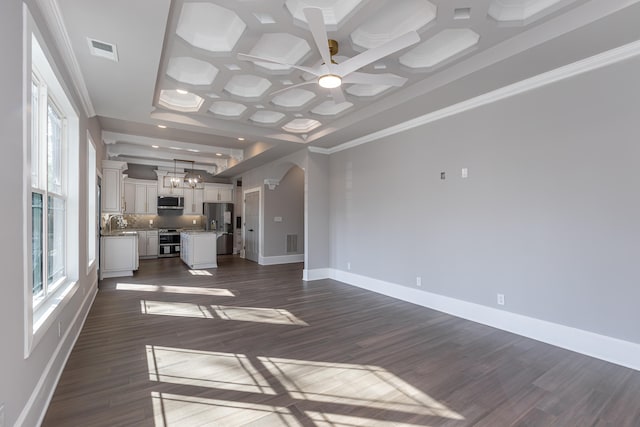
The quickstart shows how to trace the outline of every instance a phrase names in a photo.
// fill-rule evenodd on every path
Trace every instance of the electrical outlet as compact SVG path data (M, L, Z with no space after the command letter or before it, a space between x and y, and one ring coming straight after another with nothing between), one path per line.
M347 270L350 271L351 269L351 263L349 262L347 262Z
M440 174L440 178L441 180L445 180L446 178L446 174L445 172L441 172Z
M153 225L154 221L155 220L151 219L149 221L149 225Z
M497 293L497 304L500 305L505 305L505 299L504 294Z
M466 168L462 168L461 173L461 177L463 178L467 178L468 176L468 169Z
M193 225L195 225L197 221L195 220L197 219L193 219L192 222Z
M418 276L416 278L416 286L421 287L422 283L421 278L422 277Z

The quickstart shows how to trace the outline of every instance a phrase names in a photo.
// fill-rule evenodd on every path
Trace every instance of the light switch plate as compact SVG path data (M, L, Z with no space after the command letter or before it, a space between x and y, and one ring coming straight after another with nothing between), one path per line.
M467 178L468 176L468 169L466 168L462 168L461 173L461 177L463 178Z
M282 222L283 218L279 216L275 216L277 217L274 217L274 222Z

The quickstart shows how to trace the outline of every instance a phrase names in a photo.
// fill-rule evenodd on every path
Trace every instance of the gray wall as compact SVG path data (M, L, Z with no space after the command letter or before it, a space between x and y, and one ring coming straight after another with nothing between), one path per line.
M305 261L305 269L309 270L313 269L326 268L330 266L330 198L329 159L326 155L309 152L307 168L306 196L307 210L306 227L307 251Z
M304 187L306 179L307 149L301 149L299 151L263 166L246 172L241 176L234 177L233 182L242 179L242 191L260 187L263 206L262 216L264 217L260 256L269 256L292 255L285 252L285 242L286 234L293 230L299 233L299 253L304 253L304 211L300 211L301 204L304 199ZM271 179L280 180L280 184L272 191L264 183L265 179ZM236 215L242 215L242 207L241 198L235 202ZM277 223L273 221L273 216L283 216L283 223ZM288 176L292 169L299 169L305 173L294 172L293 176Z
M57 327L50 327L28 358L24 359L24 299L25 273L23 267L25 261L23 227L31 226L24 221L29 204L23 198L23 181L20 177L30 174L23 166L23 104L22 92L23 82L31 76L23 72L23 56L22 45L23 31L22 2L18 0L2 0L0 4L0 49L3 55L3 65L0 69L0 127L3 153L3 166L0 170L0 176L5 184L2 191L3 198L2 223L12 225L5 227L4 234L6 241L11 242L11 250L3 250L0 265L3 275L0 291L0 339L2 343L0 354L0 404L5 403L5 426L13 425L25 407L41 377L45 378L38 394L34 396L33 405L25 420L24 425L36 425L38 418L44 409L45 402L79 327L80 322L89 305L82 305L84 296L95 290L96 269L87 273L86 244L86 191L86 132L90 131L97 146L97 156L103 156L104 148L101 143L99 125L96 120L89 120L80 112L79 182L77 188L79 192L79 220L77 224L79 237L79 245L76 262L79 266L78 290L63 309L56 314L53 326L61 322L63 337L69 332L66 341L58 338ZM52 43L46 43L61 74L63 86L74 87ZM27 0L45 40L53 40L35 7L36 1ZM69 93L70 98L77 106L81 105L75 93ZM51 371L46 371L47 363L51 363Z
M304 172L299 166L293 166L280 181L279 185L273 190L266 189L264 201L264 222L265 226L264 235L265 242L264 249L264 256L274 256L300 254L304 254ZM298 251L286 252L286 236L291 234L297 235ZM282 222L275 222L274 217L282 217Z
M538 89L330 156L331 232L331 267L347 271L347 262L351 262L351 272L413 288L421 275L423 290L488 306L496 306L496 293L506 294L505 310L614 337L640 343L640 285L639 248L640 234L639 160L640 60L636 58ZM469 178L461 179L461 168L469 168ZM442 171L446 172L446 180L439 179Z

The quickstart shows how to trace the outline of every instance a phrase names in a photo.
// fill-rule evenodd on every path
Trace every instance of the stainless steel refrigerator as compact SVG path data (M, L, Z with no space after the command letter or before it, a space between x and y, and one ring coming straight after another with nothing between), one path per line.
M216 245L217 249L217 254L233 254L233 222L234 224L233 209L234 205L231 203L203 203L203 211L205 218L205 229L208 231L215 231L217 235Z

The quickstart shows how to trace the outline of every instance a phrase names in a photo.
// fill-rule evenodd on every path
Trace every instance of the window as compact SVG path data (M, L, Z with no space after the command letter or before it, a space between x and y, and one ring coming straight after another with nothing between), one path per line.
M25 169L27 178L23 185L26 203L25 248L25 302L26 306L25 327L25 357L29 356L34 348L55 322L58 314L78 289L79 271L79 171L80 167L79 148L79 119L76 111L38 40L31 18L26 30L31 32L31 55L24 57L30 59L25 68L30 70L29 95L25 118L28 132L25 141ZM95 176L95 161L93 171Z
M33 107L31 111L32 130L31 153L32 165L31 169L32 231L32 262L33 278L32 289L35 309L66 279L66 223L67 219L66 210L67 191L65 183L66 169L65 158L67 141L65 131L65 118L48 92L47 86L34 69L32 85L32 97Z

